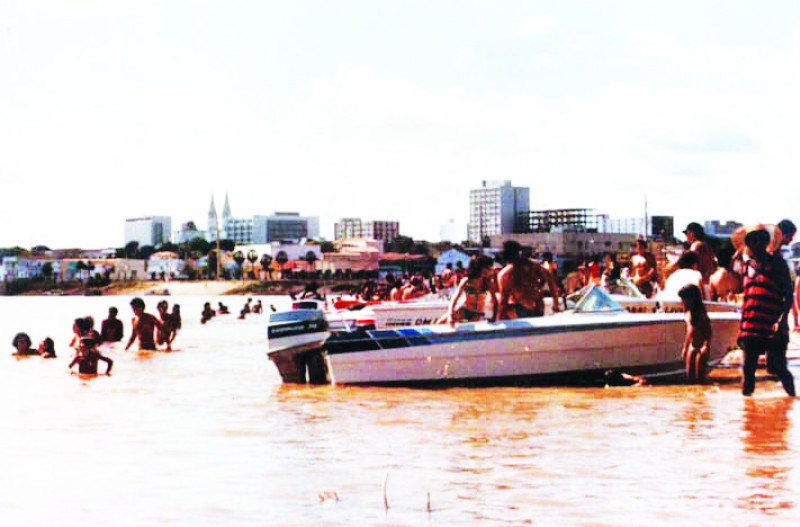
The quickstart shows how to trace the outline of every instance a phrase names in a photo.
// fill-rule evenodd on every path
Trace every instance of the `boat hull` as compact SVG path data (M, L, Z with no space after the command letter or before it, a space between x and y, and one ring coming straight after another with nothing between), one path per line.
M685 338L685 321L681 314L645 314L584 315L565 314L549 317L494 323L463 324L456 329L439 326L431 326L333 336L325 344L327 365L331 381L337 384L402 385L425 384L533 384L549 378L570 378L574 380L601 375L609 369L637 375L681 375L685 368L679 354ZM739 320L737 313L711 314L713 331L709 365L717 364L727 352L734 348Z

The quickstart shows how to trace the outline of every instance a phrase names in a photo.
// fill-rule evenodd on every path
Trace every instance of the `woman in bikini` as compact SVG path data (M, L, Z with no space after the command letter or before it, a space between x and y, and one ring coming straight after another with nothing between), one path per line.
M497 292L496 282L493 270L493 260L489 257L484 255L471 260L467 270L467 274L460 282L455 294L452 298L448 312L439 322L453 325L457 322L468 322L484 320L484 307L487 294L491 297L493 311L490 319L491 323L496 319L498 308L496 290ZM459 301L463 294L464 299L460 304Z

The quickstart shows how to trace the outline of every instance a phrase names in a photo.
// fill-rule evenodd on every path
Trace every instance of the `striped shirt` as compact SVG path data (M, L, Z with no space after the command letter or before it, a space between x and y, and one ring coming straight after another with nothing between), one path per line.
M744 297L740 327L739 338L746 337L769 339L775 334L775 326L785 312L786 292L773 257L770 255L762 261L750 260L746 264L744 280Z

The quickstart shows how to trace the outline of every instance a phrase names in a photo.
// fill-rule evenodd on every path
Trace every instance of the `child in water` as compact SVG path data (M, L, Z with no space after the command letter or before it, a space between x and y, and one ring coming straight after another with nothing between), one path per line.
M689 284L684 286L679 290L678 294L682 301L685 310L686 330L686 338L680 355L685 362L687 382L694 384L705 382L706 378L710 340L712 332L710 321L703 302L700 289L695 284Z
M107 363L107 368L105 374L109 375L113 365L113 360L102 355L96 348L96 341L90 337L83 337L80 342L76 355L69 365L70 370L77 364L79 367L79 373L84 374L98 374L98 361L102 360Z
M56 358L56 353L54 347L54 341L48 337L41 341L38 347L38 351L39 355L43 358Z

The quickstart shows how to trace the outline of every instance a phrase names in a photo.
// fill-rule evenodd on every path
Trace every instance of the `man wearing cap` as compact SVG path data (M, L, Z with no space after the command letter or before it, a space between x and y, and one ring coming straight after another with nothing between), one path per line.
M781 256L767 251L770 241L770 233L761 225L748 229L744 240L749 256L744 269L744 295L738 341L744 352L742 394L749 397L755 389L755 373L760 355L767 351L767 365L769 370L778 376L787 394L791 396L796 395L792 374L787 368L784 344L782 361L778 346L781 338L781 331L775 331L783 322L792 302L792 286L786 265Z
M786 354L790 336L788 317L793 305L794 293L790 271L788 265L782 256L780 248L791 243L797 230L795 225L791 220L785 219L780 221L777 225L781 235L780 243L774 252L776 272L781 275L779 279L781 283L786 283L792 300L784 308L777 331L767 350L767 369L770 374L778 375L780 370L776 370L781 364L786 365Z
M713 274L717 267L713 251L705 241L705 235L703 227L699 224L695 222L690 222L684 231L684 233L690 246L689 250L698 254L698 269L701 273L703 278L703 283L707 288L709 281L709 277Z

